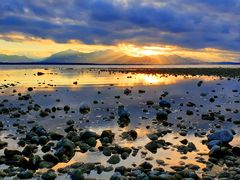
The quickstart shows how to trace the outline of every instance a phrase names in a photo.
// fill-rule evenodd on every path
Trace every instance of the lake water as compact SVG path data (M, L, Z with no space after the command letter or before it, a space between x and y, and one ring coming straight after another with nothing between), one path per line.
M130 156L113 167L121 166L132 167L132 164L140 164L145 161L148 161L156 167L161 166L155 162L157 159L163 160L166 165L161 167L171 171L171 166L183 163L192 163L204 168L206 163L199 162L198 159L202 158L207 161L208 148L200 142L205 138L193 136L197 132L209 132L209 128L234 128L239 135L239 128L228 121L223 122L202 120L201 115L211 112L221 112L225 117L225 119L240 119L238 102L240 99L239 92L232 91L240 88L240 83L238 79L233 79L221 78L213 76L177 76L162 74L126 73L107 71L102 71L101 68L111 68L111 66L32 66L25 67L23 66L2 66L0 69L0 102L3 102L4 107L9 107L27 111L28 106L34 104L40 105L41 109L56 107L62 108L66 105L70 106L70 110L67 114L62 110L52 113L48 116L43 118L39 116L39 112L31 112L16 118L12 118L7 114L0 114L0 118L8 128L4 131L0 131L0 136L2 140L9 142L8 148L17 149L22 149L17 146L15 138L19 138L24 136L16 133L16 127L11 126L17 122L30 128L35 124L43 125L49 131L55 131L64 134L64 129L68 120L74 120L77 127L89 129L99 133L106 129L110 129L116 134L115 143L125 147L138 147L141 149L136 157ZM164 92L169 92L164 100L169 101L172 105L170 109L172 113L169 115L168 122L173 124L169 128L172 132L163 137L164 140L173 144L167 149L159 149L155 155L143 147L151 140L146 135L155 132L161 128L166 128L160 123L155 123L156 116L159 99ZM104 156L101 152L97 152L77 153L70 162L57 164L53 169L57 169L75 162L101 162L102 165L110 165L106 162L109 157ZM130 118L131 120L129 125L123 128L119 127L117 111L119 105L124 105L131 114ZM186 154L182 154L177 151L177 145L181 144L179 141L185 138L196 145L198 151L190 152ZM122 132L132 130L136 130L138 134L138 138L134 141L123 140L120 136ZM98 174L93 170L88 177L103 179L109 178L112 173L105 172ZM91 107L91 112L86 115L79 114L79 108L82 103L87 104ZM31 101L18 101L18 93L31 95ZM185 124L187 131L187 136L179 136L180 129L179 124ZM137 68L142 66L114 66L114 68ZM123 94L126 87L133 92L128 95ZM196 107L189 107L185 105L189 102L196 103ZM239 145L240 143L239 138L235 138L232 144ZM148 101L153 101L154 105L149 107L146 103ZM187 115L186 110L191 110L194 115ZM209 99L216 96L214 102L210 104ZM202 87L197 85L199 81L203 81ZM36 74L41 71L45 74L39 76ZM30 120L34 120L34 124L26 123ZM34 91L28 91L28 87L32 87ZM145 93L139 93L139 89L145 91ZM58 178L63 179L67 176L63 175ZM153 68L152 66L143 66L149 68ZM160 66L168 68L173 66ZM227 66L234 68L235 66ZM183 158L187 155L187 159Z

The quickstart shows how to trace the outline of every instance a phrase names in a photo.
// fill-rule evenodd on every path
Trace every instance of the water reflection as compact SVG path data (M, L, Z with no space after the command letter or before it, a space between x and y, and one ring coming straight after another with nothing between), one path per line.
M8 84L14 83L19 84L20 82L20 86L25 87L31 86L32 87L37 87L43 90L55 90L55 87L66 86L70 87L71 89L75 89L84 86L96 86L107 85L111 84L119 86L125 86L148 85L168 85L177 83L185 80L190 77L158 74L153 75L151 74L131 74L111 72L107 71L93 70L78 70L73 69L69 70L65 69L28 69L27 71L24 69L10 69L4 70L4 69L0 71L0 82L2 85L7 83ZM37 73L42 71L45 75L38 76ZM213 80L213 78L209 77L205 77L205 80Z

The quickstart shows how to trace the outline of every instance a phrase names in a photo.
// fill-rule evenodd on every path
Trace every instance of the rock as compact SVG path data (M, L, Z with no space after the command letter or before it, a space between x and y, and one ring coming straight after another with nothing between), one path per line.
M39 164L39 168L51 168L55 165L54 164L53 162L45 161L41 161Z
M107 156L111 156L111 149L108 147L104 147L103 152L104 155Z
M193 115L194 114L193 111L189 110L187 110L186 113L188 115Z
M166 108L170 108L171 106L172 105L168 102L164 100L161 100L159 103L160 107Z
M59 161L58 157L55 156L51 154L45 154L44 156L43 154L43 159L46 161L51 162L55 164L57 164Z
M216 145L212 147L209 153L209 156L217 157L221 156L221 150L220 146Z
M121 157L123 160L128 158L129 157L129 153L125 152L121 154Z
M28 91L33 91L33 88L32 87L28 87Z
M48 171L43 173L41 177L43 180L53 180L57 178L57 176L54 170L48 170Z
M68 125L72 125L76 122L73 120L69 120L65 123Z
M52 141L53 139L54 141L57 140L57 141L61 140L64 136L55 132L49 132L49 135Z
M119 117L119 118L117 122L119 126L119 127L123 128L128 126L130 122L130 121L129 117L126 117L123 116Z
M92 137L88 139L87 138L86 142L89 146L94 147L96 146L97 142L95 137Z
M156 141L153 141L149 142L149 143L145 145L145 148L149 150L150 152L155 153L157 152L158 145Z
M124 118L122 117L126 118L129 118L130 114L125 108L123 105L120 105L118 108L118 115L121 119L121 117Z
M62 138L64 139L60 139L62 140L58 142L55 149L56 149L56 151L54 155L58 157L60 160L61 161L65 160L66 155L67 156L69 161L74 155L75 153L75 146L73 142L66 138Z
M222 143L226 143L226 144L230 142L231 140L232 142L233 137L233 133L229 130L222 130L215 132L209 135L208 136L208 141L217 140L221 141Z
M68 132L68 133L66 137L67 138L73 142L77 142L81 141L81 137L80 137L79 133L78 133L75 131L72 131Z
M72 131L73 133L75 130L74 125L71 125L67 127L63 130L67 133L68 133Z
M124 166L120 166L115 168L115 172L118 172L122 175L124 175L127 170L128 169Z
M28 158L26 158L23 156L21 156L19 160L19 166L25 169L29 168L29 163L27 159Z
M48 134L46 130L41 126L37 126L39 125L35 126L31 129L31 132L33 132L37 134L39 136L47 136Z
M213 121L215 120L214 114L202 114L202 120L206 120Z
M0 122L0 128L1 130L4 126L3 122L1 120Z
M112 155L110 158L110 160L109 158L107 162L111 164L118 164L120 162L120 158L119 155Z
M92 138L92 137L96 139L97 135L95 132L87 130L83 130L80 134L81 140L85 141L90 138Z
M41 145L45 145L49 140L47 136L40 136L39 139L39 144Z
M32 136L30 140L31 143L34 144L39 144L40 143L39 136L35 135L37 136Z
M33 153L37 151L38 147L36 145L30 144L26 146L25 147L22 152L23 155L27 157L28 157Z
M7 176L8 175L5 171L1 169L0 172L0 177L3 178Z
M181 143L185 145L188 144L188 140L186 139L184 139L180 141Z
M141 94L145 93L147 91L143 90L138 90L138 93Z
M126 95L129 95L132 91L130 89L126 88L124 91L125 96Z
M43 118L48 116L49 114L49 113L44 111L40 111L39 116Z
M75 170L73 170L70 174L70 178L73 180L84 180L85 179L83 173L83 171L79 169Z
M29 165L30 169L34 170L38 169L39 165L39 164L41 161L41 157L37 155L31 155L29 158Z
M68 112L70 110L70 106L66 105L65 105L63 109L64 109L65 112Z
M123 179L122 175L118 172L116 172L111 176L110 180L123 180Z
M33 177L33 172L28 170L24 171L21 171L18 175L17 174L18 178L23 179L29 179Z
M20 139L18 143L17 144L22 147L23 147L27 144L26 143L24 139Z
M132 141L136 139L137 137L137 132L134 130L129 130L131 131L123 132L121 135L121 137L124 139L128 139L126 140Z
M186 106L191 107L195 107L196 105L196 104L192 102L188 102L187 104L186 102Z
M210 150L213 146L217 145L221 145L221 141L219 140L213 140L206 143L208 144L206 144L208 147Z
M177 178L172 175L168 174L162 174L158 176L159 179L164 180L177 180Z
M113 167L112 166L108 166L104 168L104 172L108 172L113 171Z
M90 111L90 106L86 104L81 104L79 110L81 114L88 114Z
M102 142L104 138L108 138L110 144L111 143L112 143L114 139L115 135L111 130L105 130L103 131L102 132L100 138L101 142Z
M37 72L38 77L39 76L44 75L44 73L42 72Z
M51 146L47 144L47 145L42 146L42 149L41 147L42 152L44 152L45 153L50 151L51 150Z
M188 151L191 151L189 152L196 150L196 146L191 142L189 142L187 148L188 146Z
M90 146L86 143L82 143L84 142L78 144L78 145L82 153L84 153L88 151L91 147L92 146Z
M237 156L240 156L240 147L236 147L238 146L232 148L232 153Z
M147 134L147 136L150 140L154 141L158 139L158 135L154 133L152 134Z
M145 103L149 106L155 105L154 104L154 102L150 100L149 100Z
M239 125L240 124L240 120L237 120L233 121L234 124Z
M212 104L215 100L212 96L209 100Z
M22 155L22 153L20 151L16 150L10 150L6 148L4 151L4 156L5 154L6 158L11 158L15 155Z
M151 170L153 166L153 165L148 162L144 162L138 166L142 168L145 170Z
M197 84L198 88L199 87L202 85L203 81L199 81Z
M157 114L156 115L157 120L162 121L163 120L167 120L168 118L168 113L166 111L162 110L158 110Z
M8 143L0 140L0 149L2 149L8 145Z

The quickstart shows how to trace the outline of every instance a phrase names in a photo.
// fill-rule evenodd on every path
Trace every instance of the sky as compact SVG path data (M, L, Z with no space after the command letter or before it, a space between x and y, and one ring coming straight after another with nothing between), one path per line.
M184 57L209 61L240 61L240 0L66 0L5 0L0 2L0 54L14 55L13 54L37 58L43 58L49 56L54 53L70 49L77 50L83 52L89 52L109 49L121 51L131 56L164 55L178 55Z

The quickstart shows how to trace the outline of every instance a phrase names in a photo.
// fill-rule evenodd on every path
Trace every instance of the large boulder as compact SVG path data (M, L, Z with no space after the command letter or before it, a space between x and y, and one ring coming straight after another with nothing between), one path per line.
M231 142L233 138L233 134L232 131L228 130L219 130L221 131L217 131L209 135L208 136L208 140L209 142L215 140L219 140L221 143L226 144L230 142L230 140Z

